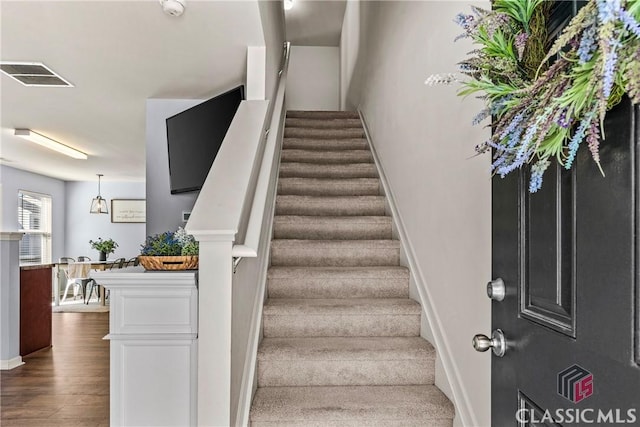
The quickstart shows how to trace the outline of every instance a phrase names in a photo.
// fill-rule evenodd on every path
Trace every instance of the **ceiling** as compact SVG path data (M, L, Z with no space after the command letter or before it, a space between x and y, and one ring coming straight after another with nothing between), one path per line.
M67 181L95 180L95 174L102 173L105 181L145 181L145 101L151 98L208 99L244 81L246 73L246 46L265 44L257 1L188 1L185 13L178 18L165 15L157 0L129 1L61 1L1 0L0 5L0 49L1 61L41 62L73 84L72 88L27 87L0 73L0 163ZM346 1L295 0L294 9L285 12L287 39L296 45L338 46ZM13 136L14 128L27 128L84 152L90 157L86 160L76 160Z

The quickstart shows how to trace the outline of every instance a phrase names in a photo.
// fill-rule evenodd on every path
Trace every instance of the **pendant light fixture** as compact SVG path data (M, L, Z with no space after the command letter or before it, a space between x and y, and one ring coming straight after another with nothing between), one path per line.
M107 214L108 212L107 203L106 199L102 198L100 194L100 181L103 174L97 174L98 178L98 193L97 197L92 200L91 204L90 213L95 214Z

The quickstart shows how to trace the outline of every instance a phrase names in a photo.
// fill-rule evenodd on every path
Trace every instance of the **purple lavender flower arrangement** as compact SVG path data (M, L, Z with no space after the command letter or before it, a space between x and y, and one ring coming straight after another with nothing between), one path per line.
M542 0L492 0L492 11L472 7L472 14L459 14L454 21L465 31L456 39L469 38L478 46L460 65L459 71L470 79L463 81L459 95L481 94L487 105L473 120L473 124L479 124L491 116L493 133L490 140L476 146L476 152L493 152L492 172L503 176L528 164L530 175L529 191L535 193L542 187L544 174L554 158L567 170L572 167L581 144L586 140L593 159L602 172L599 150L605 114L626 95L636 104L640 103L640 0L590 0L580 9L549 50L545 52L546 22L550 9L549 3ZM446 78L431 78L427 82L450 84L458 79L447 73Z

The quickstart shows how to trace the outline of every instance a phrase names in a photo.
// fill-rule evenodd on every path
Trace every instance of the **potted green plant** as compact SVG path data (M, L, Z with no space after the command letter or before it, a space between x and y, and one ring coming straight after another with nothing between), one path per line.
M177 231L173 232L169 231L151 236L147 237L144 244L141 247L141 254L139 257L140 264L147 270L182 270L197 269L199 248L198 242L181 227Z
M114 252L118 245L114 240L110 238L104 241L100 236L96 241L90 240L89 242L92 248L98 250L100 253L99 257L99 261L106 261L107 255Z

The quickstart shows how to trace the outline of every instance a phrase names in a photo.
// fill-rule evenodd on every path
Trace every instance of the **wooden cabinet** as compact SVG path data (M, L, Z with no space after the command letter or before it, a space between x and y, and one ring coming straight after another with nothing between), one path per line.
M52 310L51 305L52 271L51 265L40 265L36 266L20 267L20 355L25 356L35 351L52 346Z

